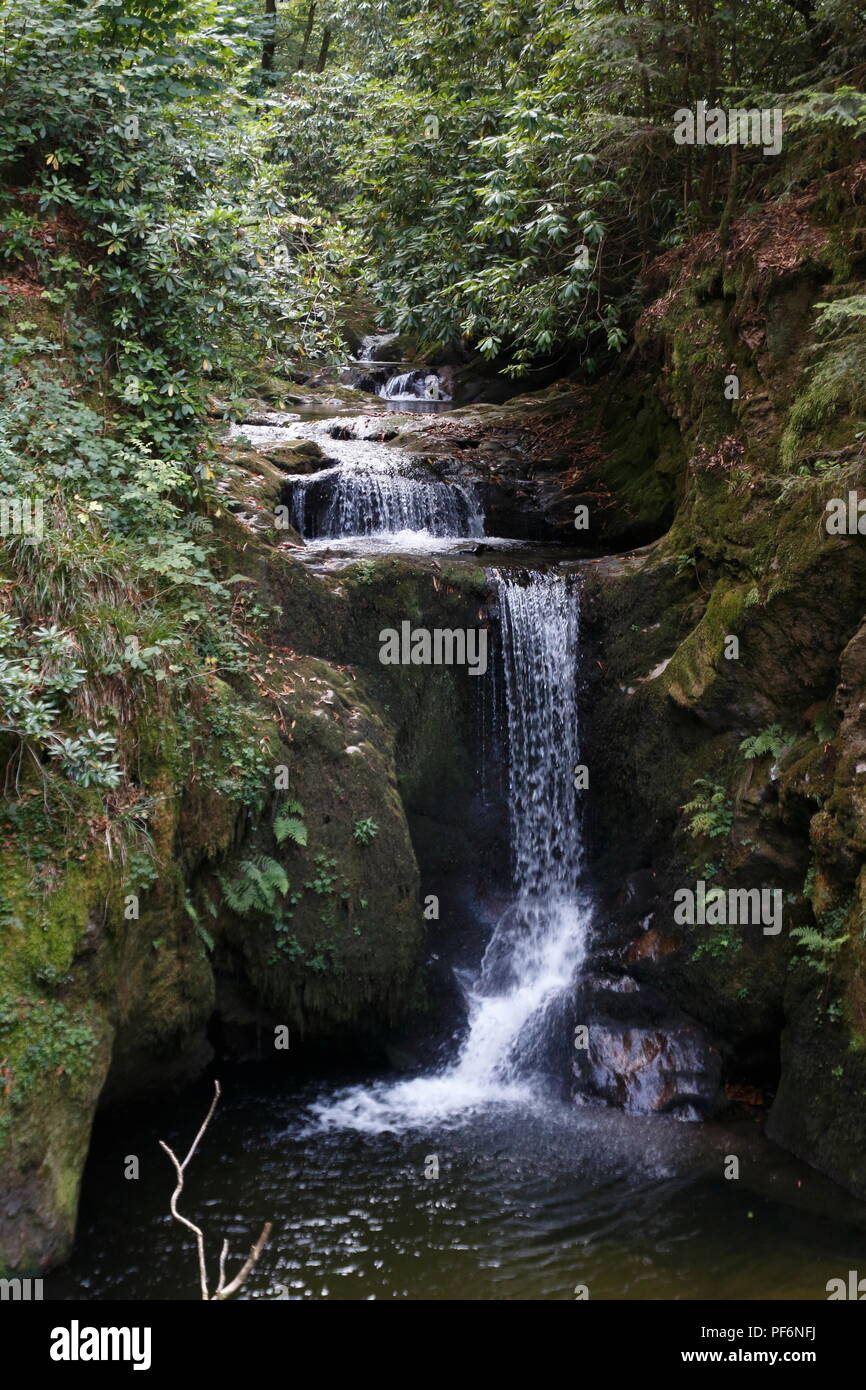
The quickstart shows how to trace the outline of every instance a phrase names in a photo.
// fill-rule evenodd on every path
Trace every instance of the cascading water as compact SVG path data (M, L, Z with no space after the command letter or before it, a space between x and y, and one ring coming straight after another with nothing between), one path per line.
M469 1028L457 1060L437 1075L367 1089L355 1088L313 1109L319 1123L370 1130L402 1128L496 1101L526 1100L537 1092L552 1021L585 953L590 911L579 890L583 851L573 781L578 755L577 702L579 580L557 572L519 571L494 573L501 620L513 886L514 900L498 921L468 995Z
M480 537L484 535L483 517L477 502L470 490L458 484L419 480L391 471L339 468L324 470L310 478L297 479L293 485L291 510L292 522L303 536L312 539L414 533L437 537Z
M377 387L376 394L383 398L393 400L435 400L448 401L452 398L443 391L438 373L421 369L415 369L389 377L381 386Z
M286 440L309 439L321 444L334 466L320 468L314 473L286 477L290 487L290 522L305 539L315 541L358 537L425 550L431 540L479 539L486 536L483 506L471 485L419 476L419 464L408 453L364 432L364 419L345 435L335 433L332 421L290 423L267 426L249 424L232 426L229 438L246 438L254 447L263 448ZM365 422L381 430L381 422L375 419Z
M377 394L386 399L392 399L417 395L414 391L410 392L409 387L413 382L416 372L410 371L389 377L377 390Z
M580 824L575 805L574 769L578 761L577 692L579 614L577 581L566 575L528 571L496 575L501 619L508 763L510 831L515 899L498 923L486 951L470 1003L470 1031L457 1068L466 1078L512 1080L533 1070L544 1049L548 1010L572 981L585 945L587 912L577 892L582 863Z

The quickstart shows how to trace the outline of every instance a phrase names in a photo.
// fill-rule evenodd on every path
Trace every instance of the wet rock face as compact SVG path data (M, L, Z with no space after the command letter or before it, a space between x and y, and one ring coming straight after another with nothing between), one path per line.
M818 1012L821 1001L802 978L793 984L787 1001L791 1020L782 1037L782 1076L768 1117L767 1136L837 1181L861 1199L866 1199L866 1148L863 1141L863 1099L866 1088L866 1063L862 1055L846 1051L845 1029L830 1022Z
M401 335L395 332L369 334L360 338L355 348L358 362L390 363L402 361L417 351L416 342L408 335Z
M255 855L278 855L292 887L291 906L275 918L221 910L214 961L219 1021L236 1027L285 1024L313 1044L329 1043L334 1050L379 1035L404 1011L424 933L418 905L418 874L402 804L396 793L392 730L363 685L328 662L296 659L285 673L292 713L291 741L281 750L277 761L285 765L293 802L303 808L304 844L287 843L275 851L271 826L281 800L263 809L245 840L242 856L232 857L226 877ZM361 843L352 831L366 816L372 826L369 843Z
M388 379L394 369L390 367L370 367L366 365L353 365L345 369L341 376L341 383L368 394L375 395Z
M602 1100L631 1114L672 1114L687 1120L704 1118L716 1109L720 1091L721 1059L702 1030L694 1026L680 1025L669 1028L646 1028L610 1023L593 1023L588 1030L588 1047L577 1051L573 1067L579 1095Z
M643 476L649 493L678 466L680 480L670 532L645 550L587 567L586 629L596 645L591 722L585 752L594 791L588 823L596 873L604 891L651 871L653 899L604 923L606 948L638 988L595 1003L602 1030L577 1065L578 1085L612 1103L666 1105L691 1067L715 1065L691 1032L667 1025L674 1014L692 1020L721 1053L725 1083L755 1085L772 1098L767 1130L773 1139L861 1196L866 1195L866 1110L866 964L861 915L866 905L866 660L866 554L859 536L828 534L823 513L828 499L864 485L856 414L843 396L800 421L815 372L814 313L831 284L829 266L823 281L805 274L764 304L745 282L733 281L728 299L673 291L639 333L634 367L610 397L598 470L607 487L638 508L635 485ZM672 894L705 876L725 888L773 887L784 895L784 918L777 937L746 923L731 930L673 922ZM639 357L655 372L655 395L669 417L645 432L650 456L635 442L634 467L623 471L613 410L639 386ZM741 325L736 361L743 387L738 405L726 405L720 386L726 358L712 358L713 335ZM664 1037L683 1039L682 1056L665 1058ZM659 1007L646 1012L648 991Z
M866 807L864 796L866 669L862 628L851 631L862 597L859 554L813 557L807 551L816 529L813 519L800 545L789 549L780 594L765 603L731 605L722 628L740 634L743 655L739 662L695 657L695 630L707 608L692 603L660 550L601 569L586 610L604 668L594 688L592 741L587 756L595 775L593 838L599 869L614 883L651 864L654 878L651 927L642 934L637 912L616 922L622 960L644 992L649 987L700 1024L722 1052L725 1079L756 1084L774 1096L767 1124L770 1137L862 1197L866 1192L863 1107L864 957L857 914L863 902ZM772 884L785 892L784 927L776 938L745 927L723 940L708 927L676 928L669 910L674 889L694 883L707 860L723 865L720 876L725 885ZM733 816L730 834L702 840L688 833L685 806L699 777L724 788ZM600 1060L612 1073L599 1079L591 1065L580 1082L609 1100L630 1094L629 1070L607 1040ZM744 760L741 740L773 722L794 737L785 755ZM793 931L803 926L839 943L826 957L802 949ZM656 1028L637 1010L615 1016L618 1022ZM658 664L678 652L673 661L653 679ZM713 682L727 675L725 695ZM621 834L625 823L632 827L628 844Z

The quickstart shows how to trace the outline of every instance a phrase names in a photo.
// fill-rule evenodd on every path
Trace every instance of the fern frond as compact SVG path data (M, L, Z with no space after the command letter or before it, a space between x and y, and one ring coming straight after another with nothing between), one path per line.
M232 910L242 916L252 911L267 913L273 909L277 892L284 897L289 890L289 881L282 865L269 856L263 855L258 858L243 860L234 879L228 880L221 875L219 879L226 901Z
M291 839L296 845L307 846L307 828L303 821L294 816L281 814L276 817L273 824L273 832L278 844L282 844L287 839Z

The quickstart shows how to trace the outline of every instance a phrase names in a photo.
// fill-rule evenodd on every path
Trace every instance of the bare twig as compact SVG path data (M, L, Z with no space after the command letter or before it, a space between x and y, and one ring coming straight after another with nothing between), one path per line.
M214 1295L214 1300L221 1300L229 1297L240 1288L257 1262L269 1238L272 1227L271 1222L266 1222L256 1244L252 1247L248 1258L237 1275L228 1285L224 1285L224 1258L227 1251L227 1240L224 1244L221 1262L220 1282Z
M225 1284L225 1265L228 1252L228 1241L224 1240L220 1254L218 1283L214 1295L209 1294L203 1231L178 1211L177 1202L183 1190L185 1171L209 1125L221 1096L219 1081L214 1081L214 1096L205 1118L183 1162L179 1160L171 1148L162 1140L158 1141L160 1146L169 1157L175 1168L177 1184L171 1198L170 1207L172 1216L195 1234L198 1258L202 1301L221 1301L229 1297L240 1288L257 1262L270 1235L272 1223L265 1223L258 1240L251 1250L248 1258L236 1276L229 1284Z

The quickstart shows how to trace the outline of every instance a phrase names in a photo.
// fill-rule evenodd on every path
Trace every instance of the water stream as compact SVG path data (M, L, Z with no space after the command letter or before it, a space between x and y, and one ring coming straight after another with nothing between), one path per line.
M304 539L319 544L362 537L366 548L424 551L439 548L440 541L450 546L462 539L478 539L485 535L484 516L471 486L441 481L423 475L416 459L395 447L364 436L363 422L357 427L358 433L347 439L335 433L332 421L301 422L290 426L235 426L232 431L233 437L246 437L256 448L288 439L306 438L318 443L334 465L291 479L291 520Z
M487 720L485 759L500 759L507 783L510 862L503 865L499 906L476 968L459 972L467 1019L440 1065L409 1076L294 1076L271 1066L221 1067L225 1103L188 1180L187 1205L241 1250L267 1218L276 1224L271 1246L243 1292L245 1299L570 1299L582 1283L594 1298L825 1298L825 1281L863 1263L864 1207L762 1138L753 1123L701 1124L568 1102L563 1084L573 1022L569 1008L594 927L574 773L580 759L581 577L572 566L526 559L488 571L500 632L492 678L499 682L501 717ZM205 1082L194 1095L138 1107L122 1121L108 1113L98 1126L85 1182L79 1240L73 1262L53 1280L52 1297L196 1298L195 1255L186 1234L166 1214L171 1177L155 1137L185 1145L208 1094ZM416 462L378 440L334 438L329 421L238 428L255 443L302 437L319 439L332 461L324 471L295 479L295 524L316 545L349 539L371 554L379 547L420 552L484 534L484 519L468 489L420 474ZM122 1158L142 1154L142 1181L124 1183ZM742 1156L742 1181L726 1182L723 1164L731 1152Z
M573 781L577 760L578 584L572 575L530 569L498 572L493 576L501 617L512 866L511 901L495 925L476 976L465 984L469 1028L457 1058L437 1073L390 1085L355 1088L313 1106L316 1121L327 1126L391 1131L463 1110L501 1103L528 1103L547 1089L544 1061L551 1028L563 1023L556 1006L572 985L585 948L590 916L589 905L580 892L582 848Z
M434 371L420 370L410 370L390 377L377 389L377 394L388 400L405 401L416 399L429 401L450 400L450 396L442 388L438 374Z

